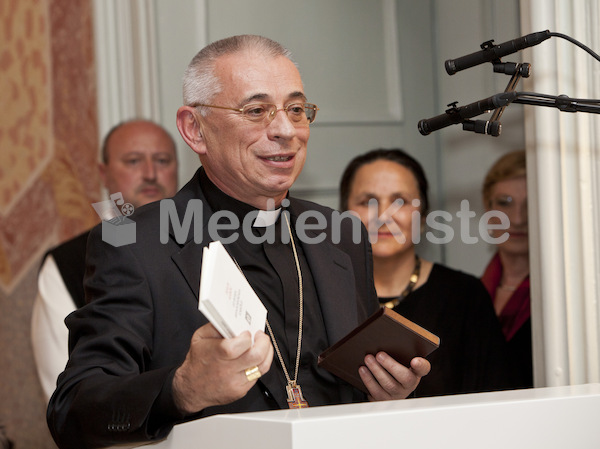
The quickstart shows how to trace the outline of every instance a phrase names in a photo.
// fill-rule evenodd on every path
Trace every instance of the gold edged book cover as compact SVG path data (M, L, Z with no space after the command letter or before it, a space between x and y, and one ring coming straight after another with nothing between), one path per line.
M359 366L364 365L364 359L366 355L384 351L396 360L406 366L410 366L411 359L415 357L425 357L439 347L440 341L439 337L387 307L381 307L380 309L342 339L324 351L318 358L318 365L364 392L368 393L358 373Z

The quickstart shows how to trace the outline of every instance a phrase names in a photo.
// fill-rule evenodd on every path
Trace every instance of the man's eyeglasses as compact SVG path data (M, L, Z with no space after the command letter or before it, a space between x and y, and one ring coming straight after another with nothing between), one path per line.
M307 103L293 103L288 105L283 108L277 108L276 104L266 103L254 103L248 104L241 108L236 108L196 103L192 103L190 107L205 107L232 110L241 113L244 118L252 122L263 123L267 125L273 120L279 111L285 111L290 121L295 125L307 125L313 123L316 117L316 114L319 109L315 104Z

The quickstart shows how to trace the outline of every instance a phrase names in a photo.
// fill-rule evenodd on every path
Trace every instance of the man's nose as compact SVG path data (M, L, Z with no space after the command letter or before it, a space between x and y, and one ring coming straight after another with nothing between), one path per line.
M289 139L296 135L296 128L289 118L286 111L283 109L278 109L275 113L275 115L271 121L268 126L268 134L274 138L278 138Z
M150 160L151 161L145 161L144 165L143 166L143 176L145 180L152 181L156 180L156 177L157 169L154 163Z

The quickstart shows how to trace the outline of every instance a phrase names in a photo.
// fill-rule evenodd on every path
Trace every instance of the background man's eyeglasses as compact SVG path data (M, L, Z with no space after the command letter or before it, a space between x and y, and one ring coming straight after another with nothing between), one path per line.
M314 122L316 114L319 109L315 104L309 103L293 103L288 105L283 108L277 108L276 104L266 103L254 103L248 104L241 108L236 108L196 103L192 103L190 107L205 107L232 110L242 114L245 119L254 122L268 124L273 120L279 111L285 111L290 121L295 125L307 125Z

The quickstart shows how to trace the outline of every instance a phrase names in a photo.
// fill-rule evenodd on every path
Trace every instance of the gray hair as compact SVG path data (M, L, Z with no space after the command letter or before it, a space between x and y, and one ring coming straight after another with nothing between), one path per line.
M273 57L284 56L293 62L290 51L278 43L266 37L255 35L238 35L213 42L198 52L191 61L184 73L183 80L183 101L185 105L191 105L195 103L209 104L216 95L222 91L222 86L220 80L215 74L215 67L217 59L223 56L247 50L254 50ZM200 108L200 113L205 116L207 108Z

